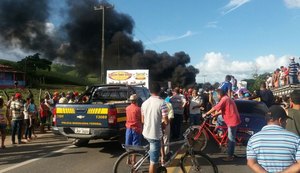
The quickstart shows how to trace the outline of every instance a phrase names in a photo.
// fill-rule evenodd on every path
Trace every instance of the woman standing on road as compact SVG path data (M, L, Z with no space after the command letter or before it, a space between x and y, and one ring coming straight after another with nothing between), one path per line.
M35 104L34 105L34 100L35 99L31 98L31 101L29 105L28 110L29 115L31 118L32 124L31 128L31 132L35 139L37 137L34 130L37 120L37 108ZM31 136L30 137L31 139Z
M26 103L24 105L24 113L25 129L25 138L27 141L28 143L31 139L32 131L33 122L32 124L32 119L30 114L29 109L31 102L31 98L27 98L26 101Z
M6 133L6 127L8 122L7 117L7 113L6 109L4 105L4 101L2 97L0 97L0 124L1 140L1 148L3 149L5 148L4 141L5 143Z

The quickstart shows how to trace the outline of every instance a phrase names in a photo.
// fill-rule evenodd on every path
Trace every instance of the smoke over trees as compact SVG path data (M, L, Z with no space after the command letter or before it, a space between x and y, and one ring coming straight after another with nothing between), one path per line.
M62 24L50 33L48 28L50 13L50 6L51 0L13 0L0 0L0 35L1 47L8 49L20 48L24 51L33 51L41 53L42 57L53 60L58 58L66 63L75 65L81 75L86 75L90 73L100 74L101 37L102 19L102 11L95 11L93 6L98 5L97 0L65 0L67 5L63 11L67 17ZM199 71L192 66L186 66L190 61L190 57L184 52L180 52L170 55L166 52L160 53L150 50L145 50L142 42L133 40L134 20L128 15L117 12L115 9L105 9L105 65L106 69L149 69L151 80L164 82L170 80L175 84L186 85L195 83L195 76Z

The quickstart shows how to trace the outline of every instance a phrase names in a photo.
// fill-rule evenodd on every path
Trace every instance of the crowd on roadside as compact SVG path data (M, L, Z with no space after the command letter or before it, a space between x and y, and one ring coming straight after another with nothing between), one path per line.
M63 92L59 93L55 91L52 95L48 92L45 92L44 97L39 100L38 104L36 103L32 94L30 93L25 99L20 92L16 92L15 94L11 96L9 100L5 101L1 95L0 98L0 121L1 143L1 148L4 149L6 148L5 143L7 129L11 130L11 144L14 145L18 144L18 145L27 143L36 138L37 138L36 132L36 128L39 128L40 133L45 133L45 129L47 125L47 130L50 130L52 123L52 116L54 108L57 103L74 103L78 101L79 93L70 91L66 94Z
M299 63L296 62L294 57L291 57L290 59L290 63L287 67L281 66L274 71L271 75L267 76L266 83L268 89L276 88L290 84L292 85L295 84L299 84L300 76L300 67Z
M162 165L168 157L170 150L166 145L163 149L162 144L167 143L171 140L179 140L182 136L182 125L185 123L191 125L200 125L202 118L210 114L217 118L217 126L221 125L220 122L227 125L228 129L228 142L227 157L222 159L225 161L230 161L234 160L234 151L237 126L241 123L239 113L235 104L234 99L258 100L265 103L269 110L266 116L268 124L258 134L251 137L247 149L247 154L248 166L255 172L275 172L295 170L299 169L300 153L300 141L299 137L300 133L300 97L300 91L297 90L292 93L290 98L278 98L274 96L271 90L267 87L265 82L262 82L259 90L251 93L245 88L238 88L233 76L227 75L224 82L216 89L212 88L208 88L199 92L197 89L192 88L186 89L177 88L160 91L158 85L150 86L151 97L143 103L140 108L136 103L136 96L130 96L131 105L126 108L126 145L141 145L141 138L144 137L150 144L150 161L149 172L154 172L155 168L161 161ZM283 144L288 135L292 138L288 144ZM263 151L262 148L265 143L269 149ZM271 134L264 138L264 133ZM291 147L287 151L284 147ZM267 153L276 149L276 152ZM277 157L281 153L283 157ZM130 161L134 163L134 158ZM275 140L278 144L274 145ZM277 164L282 162L285 164Z

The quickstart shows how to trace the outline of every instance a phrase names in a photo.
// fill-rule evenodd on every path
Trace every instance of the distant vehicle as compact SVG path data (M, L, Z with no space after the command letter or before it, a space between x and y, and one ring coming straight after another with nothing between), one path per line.
M81 97L79 98L78 103L70 104L57 104L55 108L54 121L54 126L53 128L61 134L69 138L74 138L74 145L79 146L83 146L88 144L89 140L95 139L114 140L118 140L123 144L125 137L125 131L126 113L125 108L130 104L128 98L133 94L137 94L138 98L138 104L140 105L151 95L148 89L140 85L131 85L113 84L111 85L97 85L89 87Z
M273 92L274 96L276 96L280 97L285 96L289 97L290 93L294 91L295 90L300 90L300 84L287 84L289 85L285 85L277 88L272 88L271 91Z
M241 123L239 126L239 128L249 128L249 129L252 133L252 134L256 133L262 129L262 127L266 125L265 113L266 114L268 110L268 108L263 102L259 102L252 100L235 100L235 102L237 106L238 111L240 115Z

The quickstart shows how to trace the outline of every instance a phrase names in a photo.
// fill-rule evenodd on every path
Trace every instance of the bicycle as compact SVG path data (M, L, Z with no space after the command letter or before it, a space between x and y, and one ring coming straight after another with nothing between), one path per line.
M200 126L194 126L194 137L193 141L195 141L194 148L197 151L202 151L206 148L210 135L218 145L220 148L225 147L227 147L228 139L228 127L226 126L218 126L210 123L210 116L207 117L206 116ZM244 145L254 133L254 132L249 129L251 128L238 127L237 129L236 140L236 144L237 146ZM218 129L222 131L222 136L219 136L215 131Z
M167 173L166 167L171 164L174 159L181 153L183 153L180 159L180 168L183 173L202 173L218 173L218 168L210 158L204 153L200 151L195 151L193 148L191 132L194 131L194 127L189 127L183 135L185 140L171 142L162 146L168 146L170 147L176 145L182 145L176 151L175 153L171 154L170 158L166 160L165 164L158 167L157 172L160 173ZM139 173L148 172L150 161L150 157L148 153L149 149L149 145L145 146L130 146L122 145L126 151L118 158L114 165L113 169L113 173L122 173L126 172L135 173Z

